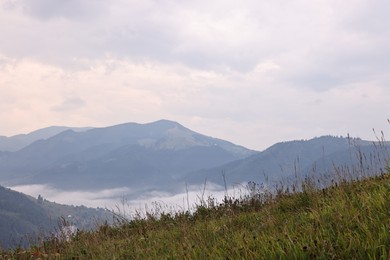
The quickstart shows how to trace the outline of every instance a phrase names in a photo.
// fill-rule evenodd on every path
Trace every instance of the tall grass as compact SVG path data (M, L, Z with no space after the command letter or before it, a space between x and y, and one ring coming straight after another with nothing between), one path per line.
M264 259L278 258L285 259L390 259L390 253L390 176L388 172L368 179L336 182L327 188L318 190L310 179L302 183L302 191L294 192L280 191L276 194L266 193L250 193L246 198L236 199L226 197L222 204L217 204L211 197L206 204L199 205L194 213L186 211L173 213L149 214L144 218L123 221L115 226L103 225L95 232L80 231L68 241L53 237L25 251L20 250L1 252L4 258L15 258L26 259L32 256L36 258L91 259L187 258Z

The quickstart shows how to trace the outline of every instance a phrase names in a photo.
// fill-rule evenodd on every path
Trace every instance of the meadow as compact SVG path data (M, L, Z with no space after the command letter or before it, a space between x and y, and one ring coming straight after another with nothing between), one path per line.
M249 183L247 187L250 191L244 196L234 198L226 196L223 202L219 203L211 197L201 201L193 211L164 212L157 206L143 216L136 217L130 220L116 213L116 222L114 226L106 224L99 226L96 231L80 231L70 237L49 237L26 249L21 248L0 253L0 259L158 259L389 259L390 255L390 175L388 166L385 171L375 176L354 178L341 178L339 174L335 174L327 187L323 188L319 180L312 177L305 178L298 186L280 186L272 192L264 192L261 185Z

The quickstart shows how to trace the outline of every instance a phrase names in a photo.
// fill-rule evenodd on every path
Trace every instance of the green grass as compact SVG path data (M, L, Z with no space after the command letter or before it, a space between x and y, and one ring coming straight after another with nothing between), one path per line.
M227 199L218 206L212 199L194 212L165 213L158 217L150 213L147 218L128 221L124 220L116 226L103 225L95 232L80 232L69 241L62 241L52 238L27 250L4 251L0 253L4 259L14 258L19 259L41 258L60 259L203 259L374 259L390 259L390 174L384 174L380 176L359 180L339 183L325 189L315 189L309 182L305 183L303 191L292 193L281 191L276 195L268 194L254 194L250 197L238 199Z

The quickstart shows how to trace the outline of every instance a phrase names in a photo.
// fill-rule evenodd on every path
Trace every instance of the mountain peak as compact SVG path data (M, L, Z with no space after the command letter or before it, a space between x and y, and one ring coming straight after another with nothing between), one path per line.
M166 128L175 128L173 127L185 128L184 126L175 121L173 121L165 119L161 119L150 123L145 124L145 125L149 125L157 127Z
M178 123L174 121L163 119L160 120L147 123L139 123L131 122L114 125L111 126L92 129L92 130L96 130L113 129L133 130L137 129L138 130L147 131L153 129L153 132L160 131L166 131L172 128L178 127L181 128L186 129L185 127Z

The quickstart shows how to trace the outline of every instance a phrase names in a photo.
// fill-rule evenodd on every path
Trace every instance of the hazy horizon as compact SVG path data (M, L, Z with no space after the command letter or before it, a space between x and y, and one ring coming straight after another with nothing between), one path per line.
M239 143L235 143L230 140L225 140L240 146L257 151L263 151L275 144L282 142L295 141L304 140L308 140L324 136L331 136L347 138L347 137L354 138L360 138L367 141L377 141L377 138L380 137L381 130L385 136L385 134L387 129L379 129L371 128L371 137L367 138L363 138L360 136L353 136L348 132L344 134L335 135L329 134L325 134L317 136L311 136L298 138L294 139L278 140L274 143L270 144L269 146L263 147L260 149L251 148ZM20 135L26 135L42 129L53 127L61 127L78 128L82 129L83 128L102 128L111 127L117 125L97 126L98 127L92 126L77 126L71 125L73 126L59 125L52 125L41 128L35 129L30 132L17 133L13 134L7 136L0 133L0 137L3 136L8 138ZM139 123L137 122L123 122L116 125L130 123ZM219 136L212 136L210 137L221 139ZM151 122L145 122L145 124L156 122L155 120ZM208 135L199 131L199 134ZM390 122L386 125L390 128ZM163 120L169 120L168 118ZM186 127L185 125L182 126ZM179 123L181 122L176 122ZM192 130L194 129L189 129Z
M116 0L101 1L17 0L0 0L0 93L0 135L10 136L53 125L102 127L127 122L147 123L164 118L176 121L197 132L227 140L255 150L262 150L279 141L303 139L324 135L348 135L369 139L373 136L372 127L378 131L388 129L390 102L389 70L390 66L390 21L388 17L390 2L381 0L313 1L303 0L263 2L249 0L239 1L143 1L139 2Z

